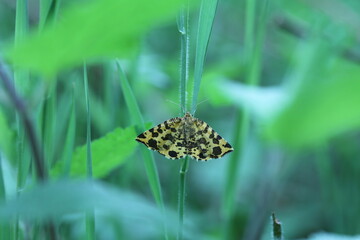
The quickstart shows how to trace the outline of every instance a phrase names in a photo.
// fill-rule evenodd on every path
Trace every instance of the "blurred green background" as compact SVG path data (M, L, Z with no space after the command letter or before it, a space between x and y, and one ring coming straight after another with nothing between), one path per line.
M45 159L46 183L39 183L27 131L2 82L0 86L0 239L49 239L50 235L62 239L177 239L178 231L179 170L183 160L170 160L136 142L135 137L143 131L170 118L181 116L184 109L191 111L191 100L197 98L195 116L209 124L232 145L235 151L222 158L203 162L190 161L186 181L183 239L360 239L360 106L360 2L356 0L267 0L242 0L202 1L189 7L188 37L189 43L189 80L184 90L181 85L180 72L185 69L180 56L184 51L179 30L182 1L138 1L134 3L113 0L95 1L26 1L0 0L0 57L25 104L36 131ZM280 220L283 231L281 236L273 236L272 212ZM179 97L186 91L188 102L185 107ZM201 58L200 49L207 49L205 58ZM205 30L212 24L210 39ZM202 72L201 85L197 77L198 71ZM199 93L193 91L194 86L199 86Z

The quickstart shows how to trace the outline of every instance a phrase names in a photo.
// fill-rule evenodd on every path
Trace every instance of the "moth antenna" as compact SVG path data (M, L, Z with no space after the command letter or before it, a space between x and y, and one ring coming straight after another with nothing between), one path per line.
M186 112L186 109L182 108L184 107L179 104L171 100L167 99L166 101L172 103L176 105L180 108L181 108L183 114L187 113Z
M196 107L192 114L194 116L197 109L199 105L209 100L207 99L203 100L201 102L197 103Z

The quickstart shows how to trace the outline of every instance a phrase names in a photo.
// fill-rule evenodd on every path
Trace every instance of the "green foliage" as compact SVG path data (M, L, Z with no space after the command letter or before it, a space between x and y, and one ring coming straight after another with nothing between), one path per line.
M134 127L129 127L125 129L118 128L104 136L91 142L92 157L93 175L96 178L101 178L107 175L115 168L123 164L134 151L137 145L134 140L137 135ZM70 176L86 176L87 169L86 168L86 154L87 150L85 145L78 147L75 151L72 158L70 170ZM63 172L63 167L62 162L59 162L53 170L53 174L58 175Z
M250 87L227 81L214 81L209 84L212 98L217 99L222 99L235 102L240 106L244 106L250 110L258 119L260 123L264 125L263 130L268 138L290 146L297 147L321 144L326 140L339 134L360 127L360 110L353 104L360 100L360 85L356 76L360 73L360 67L350 62L339 59L333 59L330 65L319 75L312 77L295 89L293 86L270 88Z
M310 1L262 0L228 1L203 1L200 8L186 6L187 1L121 1L109 0L66 2L40 1L40 10L35 3L19 0L16 7L0 1L0 55L9 61L15 88L23 102L46 162L45 170L50 177L41 184L37 178L33 142L17 108L1 87L0 94L0 239L53 239L47 230L52 226L60 239L189 239L264 240L270 237L281 239L356 239L360 228L360 164L359 160L360 100L358 36L360 23L360 5L358 0ZM202 163L190 159L171 161L141 145L138 152L135 137L141 132L182 112L196 110L195 116L206 122L234 146L234 151L223 158ZM281 220L281 230L276 219L271 219L271 211ZM86 77L78 67L86 62ZM26 27L30 24L36 30L29 35ZM325 229L329 234L318 234ZM73 180L87 177L86 181ZM0 86L5 86L1 77Z
M58 22L49 24L41 33L35 33L8 51L7 56L15 65L50 76L52 76L59 71L82 63L84 59L97 60L106 57L110 58L130 56L135 51L141 36L152 27L167 20L172 17L174 17L182 3L182 0L170 1L161 0L151 1L143 0L139 1L111 0L95 1L85 4L76 4L63 13ZM136 20L132 18L136 15Z
M120 221L126 217L131 216L138 221L140 218L147 222L156 226L162 218L161 214L152 203L137 195L122 190L116 189L103 183L94 181L76 181L64 180L62 181L50 182L46 184L37 186L24 192L20 197L11 200L6 203L0 204L0 218L2 222L6 221L15 217L20 216L29 221L43 221L50 217L54 218L63 216L70 213L80 213L86 210L95 209L112 216L116 219ZM151 223L145 220L150 217L155 221Z
M335 60L328 70L318 77L324 80L311 79L305 84L282 110L276 118L271 121L267 130L270 137L287 144L298 146L322 143L328 139L337 135L360 127L360 109L353 104L360 101L360 83L357 77L360 72L360 67L352 63L341 60Z

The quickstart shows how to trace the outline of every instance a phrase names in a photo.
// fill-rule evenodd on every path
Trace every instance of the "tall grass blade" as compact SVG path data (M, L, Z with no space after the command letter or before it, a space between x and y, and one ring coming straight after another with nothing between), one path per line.
M187 7L183 7L180 12L178 19L178 30L181 35L181 40L180 63L180 90L179 88L180 93L181 115L185 115L187 108L187 100L186 96L187 84L189 76L189 46L190 48L188 31L189 27L189 13L188 4Z
M201 3L200 10L198 27L196 44L196 48L194 73L193 92L191 98L192 100L191 111L195 112L198 100L198 94L200 89L200 85L203 71L206 54L209 40L217 7L217 0L202 0Z
M145 148L141 148L141 152L144 160L145 168L150 186L153 196L157 204L165 216L165 209L162 194L160 181L157 168L154 160L153 153L149 151L149 150ZM130 117L132 120L138 127L139 132L145 131L144 122L140 110L135 97L132 90L127 78L118 60L117 62L116 62L119 74L119 78L121 86L122 91L124 95L126 104L130 113ZM165 221L164 223L164 235L167 240L167 229Z
M91 142L91 116L90 112L89 93L87 70L87 68L85 62L83 68L84 77L84 81L86 109L86 120L87 118L86 125L86 135L87 155L86 153L87 159L86 165L87 171L87 177L92 180L92 163ZM94 210L92 209L87 211L86 216L86 235L88 240L92 240L96 239L95 234L95 221Z
M191 112L194 113L196 109L198 96L204 64L208 44L211 32L217 6L217 0L211 0L207 1L203 0L200 7L199 21L197 34L196 49L194 75L194 79L192 83L192 91L190 91L189 99L191 99ZM185 89L191 89L189 85L187 88L182 87L190 82L188 80L189 52L189 18L188 20L189 12L189 8L187 5L186 14L183 10L180 17L179 31L182 35L181 36L182 41L181 48L181 57L180 96L185 96L186 94ZM177 239L180 240L183 238L183 230L184 210L186 190L186 176L189 166L189 157L185 157L181 162L179 181L179 197L178 201L179 226ZM186 109L186 103L183 99L181 108Z

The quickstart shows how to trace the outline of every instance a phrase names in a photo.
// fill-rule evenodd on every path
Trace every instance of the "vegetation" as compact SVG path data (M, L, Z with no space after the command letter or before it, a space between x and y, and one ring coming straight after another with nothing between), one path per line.
M360 99L360 54L358 50L360 26L360 5L357 0L307 1L260 0L228 1L206 0L197 1L136 0L51 1L41 0L38 5L24 0L18 0L14 6L8 1L0 1L0 239L275 239L358 239L360 226L360 166L359 157ZM189 158L173 161L147 149L134 140L139 133L172 117L181 116L188 111L209 124L234 147L234 151L223 158L204 162L197 162Z

